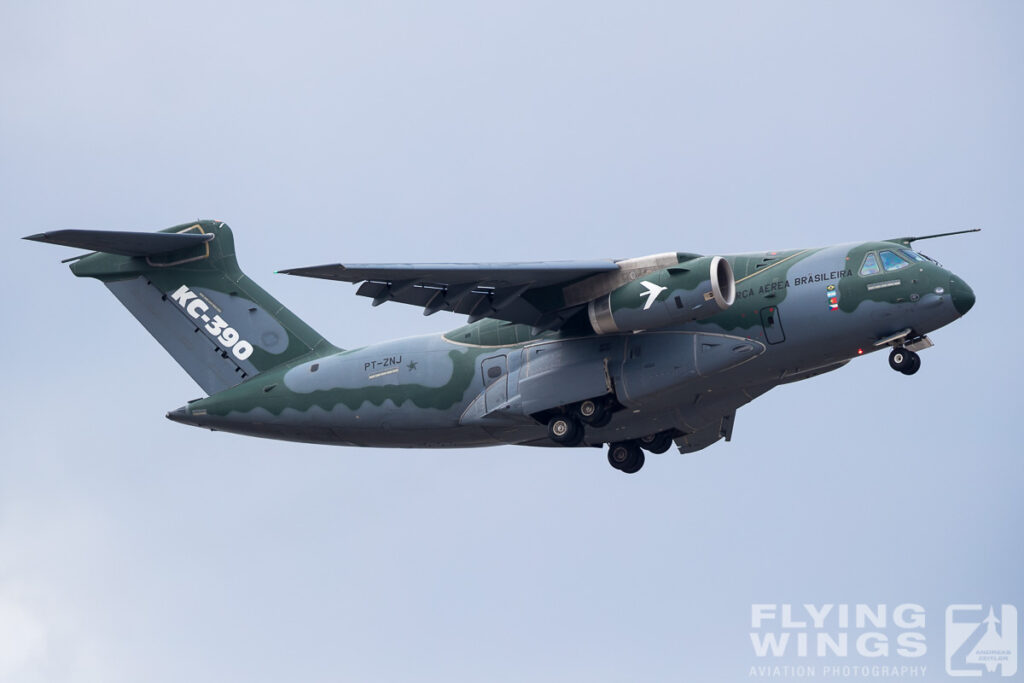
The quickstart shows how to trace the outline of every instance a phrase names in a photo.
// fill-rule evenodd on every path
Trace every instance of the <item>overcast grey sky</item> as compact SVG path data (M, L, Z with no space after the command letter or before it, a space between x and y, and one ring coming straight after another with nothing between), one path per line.
M928 679L943 680L943 609L954 602L1011 603L1024 610L1019 396L1021 319L1016 278L1022 243L1024 6L1016 2L483 3L7 2L0 4L0 279L6 306L1 350L7 379L0 418L0 681L749 681L751 603L918 603L927 608ZM261 441L174 425L163 414L202 393L100 284L76 279L59 261L75 251L16 241L16 237L52 228L160 229L198 217L222 219L233 226L243 269L341 347L455 327L464 321L394 305L373 309L347 285L273 275L274 269L330 262L502 260L624 257L673 250L719 253L808 246L982 226L984 233L921 245L975 288L979 302L966 318L937 333L916 377L898 376L878 353L833 374L771 392L738 412L734 439L693 455L655 457L637 477L609 469L601 451L500 448L457 451L356 450Z

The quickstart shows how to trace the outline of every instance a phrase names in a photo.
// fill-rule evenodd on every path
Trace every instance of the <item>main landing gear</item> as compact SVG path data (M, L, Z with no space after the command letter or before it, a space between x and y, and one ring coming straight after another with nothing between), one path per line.
M921 363L919 355L915 352L902 347L895 347L891 352L889 356L889 364L892 369L906 375L913 375L920 369Z
M672 444L673 434L667 431L643 437L639 441L639 445L646 451L656 454L661 454L667 451Z
M576 446L580 444L584 436L584 429L582 425L574 416L568 415L556 415L549 420L548 425L548 430L549 438L557 444L565 446Z
M596 399L582 401L576 406L574 411L582 422L589 426L596 428L606 427L612 417L612 410L609 401L605 400Z
M613 443L608 446L608 460L612 467L625 473L630 474L636 473L644 466L645 460L644 451L657 454L664 453L672 444L674 437L681 433L672 429L635 440Z
M552 442L562 446L572 447L580 445L584 439L586 430L589 426L596 429L608 425L615 409L621 407L608 397L586 400L567 406L559 408L557 413L551 414L547 421L548 435ZM645 452L658 454L666 452L671 446L675 437L682 433L673 428L637 439L612 443L608 447L608 462L616 469L628 474L636 473L645 465Z
M632 474L638 472L643 466L645 462L645 456L639 445L633 441L613 443L609 445L608 456L608 460L612 467L621 471L627 474Z
M613 405L607 398L603 399L588 399L568 407L564 413L554 415L548 421L548 434L550 439L559 445L568 446L577 446L582 442L586 427L600 428L606 426L612 419Z

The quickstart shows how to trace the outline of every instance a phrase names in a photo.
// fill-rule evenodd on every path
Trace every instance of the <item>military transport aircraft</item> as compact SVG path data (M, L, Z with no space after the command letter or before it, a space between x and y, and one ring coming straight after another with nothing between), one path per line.
M909 376L920 369L918 352L933 345L926 335L967 313L976 299L967 283L912 247L916 240L971 231L804 249L715 256L672 252L621 260L520 263L322 265L280 272L361 284L356 293L378 305L391 301L421 307L425 316L444 311L468 315L468 324L447 333L400 339L346 351L331 344L240 271L231 230L223 222L203 220L152 233L62 229L25 238L93 251L70 259L74 275L100 279L208 394L166 414L170 420L211 429L293 441L358 446L449 448L507 444L541 446L608 446L607 457L614 469L633 474L644 465L645 453L692 452L731 438L736 410L774 387L838 369L855 357L888 348L891 368Z

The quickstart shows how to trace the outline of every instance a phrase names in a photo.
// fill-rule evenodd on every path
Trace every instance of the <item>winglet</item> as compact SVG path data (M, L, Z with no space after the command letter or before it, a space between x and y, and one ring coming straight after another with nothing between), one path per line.
M887 241L899 243L910 246L912 242L926 239L930 239L948 236L964 234L976 232L980 232L981 228L976 228L974 229L970 229L943 233L912 237L903 237L887 240Z

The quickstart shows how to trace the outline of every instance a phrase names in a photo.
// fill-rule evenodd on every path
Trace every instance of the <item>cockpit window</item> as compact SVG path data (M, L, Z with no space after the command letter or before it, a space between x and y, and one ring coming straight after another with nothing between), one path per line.
M900 252L906 257L913 261L920 262L927 262L928 259L914 251L910 249L901 249Z
M878 273L880 270L876 256L874 252L869 252L865 257L859 274L863 276L872 275Z
M886 250L879 253L880 258L885 270L890 271L898 270L902 268L906 267L910 264L893 252Z

